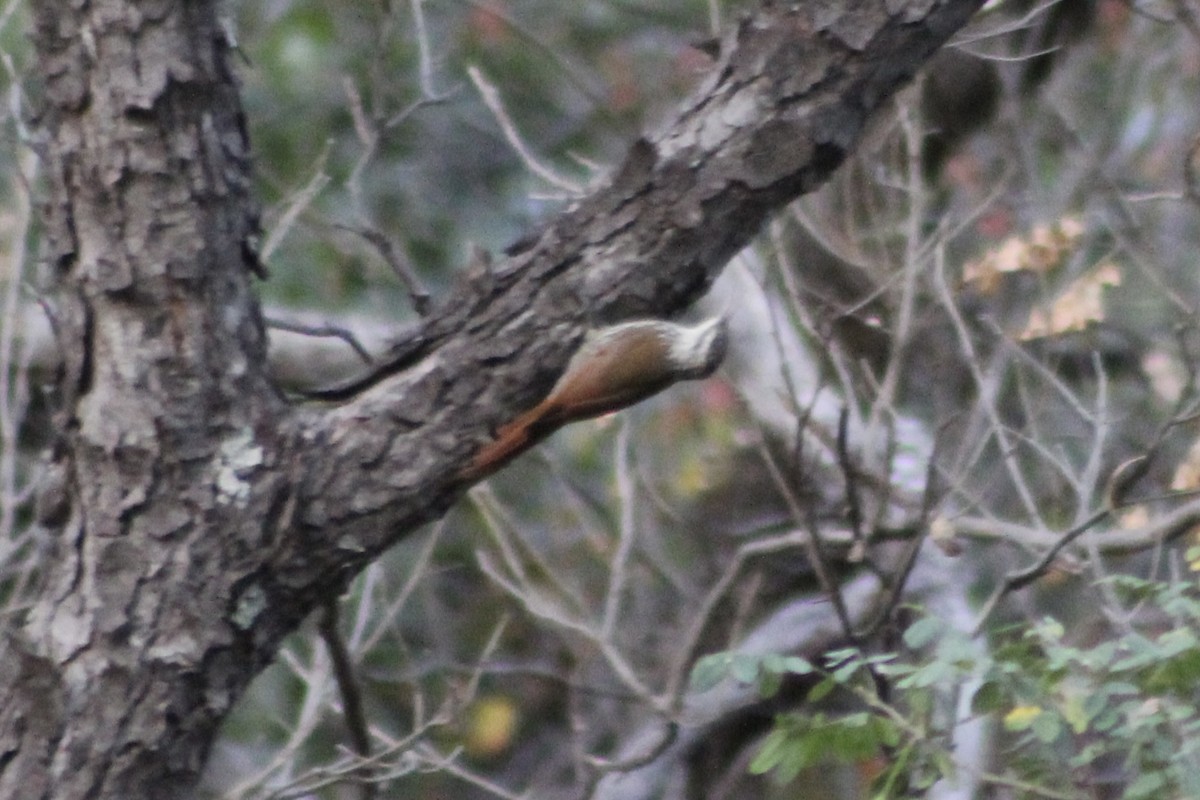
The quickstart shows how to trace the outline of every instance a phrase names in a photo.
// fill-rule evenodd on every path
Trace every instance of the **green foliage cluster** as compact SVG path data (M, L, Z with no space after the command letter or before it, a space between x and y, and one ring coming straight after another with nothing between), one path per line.
M830 651L816 664L798 656L719 653L701 658L692 672L692 688L704 692L726 679L757 686L763 697L773 697L789 675L815 681L807 692L804 709L780 713L749 768L787 784L807 769L835 764L859 766L878 760L870 796L875 800L907 796L958 770L951 747L954 726L967 721L941 712L962 692L970 692L972 717L989 719L996 734L989 772L980 776L985 783L1007 787L1014 797L1091 798L1098 787L1118 788L1126 800L1200 797L1200 588L1192 581L1156 581L1121 575L1105 582L1136 605L1136 612L1114 632L1072 633L1052 617L991 632L989 648L933 617L922 617L905 630L901 651L870 656L855 648ZM832 712L825 707L831 695L842 700Z

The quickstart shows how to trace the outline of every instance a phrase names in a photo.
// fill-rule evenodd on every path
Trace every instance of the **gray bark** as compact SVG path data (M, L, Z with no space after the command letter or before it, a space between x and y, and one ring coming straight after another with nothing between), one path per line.
M981 5L979 0L769 4L729 32L713 72L665 131L637 142L609 181L556 217L524 251L468 277L393 353L398 372L341 406L290 405L266 375L265 335L253 289L257 208L249 190L249 149L230 54L211 1L37 2L34 35L45 98L39 126L45 135L44 265L62 359L58 441L39 513L54 543L24 625L5 634L0 675L0 798L175 798L189 793L220 721L287 632L382 550L446 510L466 489L458 475L498 425L530 406L550 387L588 326L630 317L675 315L700 296L729 258L749 241L770 211L816 186L846 157L870 115Z

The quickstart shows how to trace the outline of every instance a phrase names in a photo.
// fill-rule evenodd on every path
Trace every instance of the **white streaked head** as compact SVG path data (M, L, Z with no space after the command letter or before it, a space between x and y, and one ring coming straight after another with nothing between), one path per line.
M708 376L719 366L727 350L728 338L727 326L724 317L720 316L703 321L695 326L686 326L668 323L672 331L670 342L670 357L685 378L699 378Z

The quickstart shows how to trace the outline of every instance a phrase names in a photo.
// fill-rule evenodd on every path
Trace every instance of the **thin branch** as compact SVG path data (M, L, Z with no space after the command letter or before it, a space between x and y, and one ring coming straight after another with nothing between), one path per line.
M718 606L740 575L746 562L756 556L779 553L806 547L810 537L806 531L795 530L783 534L740 545L721 575L705 595L675 651L668 675L666 694L677 707L682 701L689 667L696 657L700 639L710 623Z
M615 467L618 498L620 513L618 545L610 567L610 574L599 635L605 639L611 639L620 614L621 602L630 559L635 541L635 516L637 493L633 482L630 461L630 415L625 414L621 416L621 423L616 442L617 457Z
M424 0L410 0L418 52L418 69L419 83L423 95L430 98L438 96L438 92L433 88L433 70L430 41L427 29L424 13Z
M475 0L468 0L469 4L502 21L521 38L542 51L553 60L563 76L585 96L594 108L602 110L607 107L602 91L595 86L588 74L578 68L564 55L549 45L541 38L511 15L505 12L502 4L493 1Z
M310 738L321 721L325 695L329 678L327 652L322 648L315 648L312 654L313 663L309 666L302 665L293 649L286 648L280 652L278 661L292 672L303 689L303 698L295 712L295 722L287 722L287 740L278 748L269 761L228 791L224 796L227 800L249 796L254 789L282 776L285 781L298 780L291 777L298 762L298 754Z
M1112 513L1111 509L1105 508L1096 511L1060 535L1054 545L1046 550L1036 562L1022 569L1009 573L984 605L979 614L974 629L974 636L979 633L999 601L1010 592L1023 588L1044 575L1065 548L1093 527L1106 519Z
M824 594L830 601L843 627L843 633L852 641L856 641L855 630L850 618L838 583L830 571L819 535L819 527L811 508L806 512L770 451L764 446L759 446L759 450L773 482L783 499L796 525L807 525L808 536L803 542L808 559Z
M266 316L264 321L267 327L309 336L336 338L345 342L365 364L372 365L375 361L369 352L348 329L326 323L319 325L314 325L284 320L277 317Z
M558 604L570 604L569 614L577 615L583 614L584 610L575 595L559 578L559 573L539 549L528 544L517 533L517 526L507 515L503 506L488 483L476 485L467 495L483 518L486 532L502 558L507 570L521 587L516 595L532 602L549 605L552 596ZM526 567L526 559L532 566L532 571ZM548 582L545 587L541 587L540 581Z
M843 479L847 519L858 547L865 547L865 534L863 528L863 515L859 489L858 470L849 451L848 431L849 411L844 405L838 419L836 445L837 463Z
M935 286L943 307L952 321L970 373L977 389L980 405L990 424L991 434L995 437L1002 461L1030 519L1042 522L1040 511L1025 477L1016 461L1016 445L1011 442L1007 428L1002 422L992 394L992 382L986 378L981 368L981 360L965 321L951 292L946 278L944 252L939 249L936 261Z
M625 758L613 760L592 756L587 757L589 765L601 773L616 772L625 772L640 768L650 763L659 757L677 740L680 726L677 722L671 721L664 724L661 738L648 747L641 753Z
M892 620L903 596L903 592L914 569L923 544L927 537L932 513L937 504L936 478L939 436L935 437L934 450L927 463L924 489L920 513L915 528L917 534L908 542L900 559L900 565L889 580L884 582L883 588L887 593L887 599L882 603L880 612L874 621L864 626L860 632L863 637L871 636L890 620Z
M499 125L506 139L528 169L551 185L573 196L581 194L583 187L576 183L558 175L555 171L541 162L526 145L511 118L505 109L497 88L485 78L477 66L470 66L467 71L470 78Z
M21 549L24 539L17 530L17 510L21 502L18 472L19 447L17 440L21 419L24 414L28 390L29 343L17 335L22 315L19 311L19 303L28 254L27 246L30 229L33 222L33 209L25 175L28 169L35 177L39 163L32 152L25 150L16 164L18 174L13 181L14 208L7 258L6 279L2 282L3 300L3 317L0 321L0 565L17 568L16 559L10 557ZM22 598L26 581L25 573L35 571L27 567L10 597L16 602Z
M422 743L416 750L416 754L426 760L425 771L446 773L462 781L485 791L503 800L528 800L532 796L529 792L515 793L475 772L464 767L459 761L456 753L445 755L441 753L430 743Z
M333 142L329 140L325 144L318 158L311 177L306 185L297 193L266 238L259 255L259 261L264 265L268 264L274 252L282 242L300 214L311 205L317 196L329 182L330 178L324 171Z
M334 676L342 698L343 716L354 750L363 760L371 757L371 740L362 700L362 693L354 669L352 659L338 628L338 597L329 596L318 613L318 629L328 651L333 667ZM374 784L368 781L359 782L358 788L360 800L371 800L376 794Z
M376 630L363 641L360 650L368 652L374 649L391 626L395 625L401 614L418 585L421 579L425 577L435 549L446 528L446 522L444 518L433 526L433 530L429 533L417 555L408 565L408 575L400 589L387 607L376 616Z
M433 305L431 293L425 288L408 258L403 254L390 237L375 228L335 224L335 227L357 235L369 243L384 260L403 284L412 301L414 309L421 316L429 315Z
M561 608L539 593L519 587L499 571L486 552L476 551L476 562L482 571L515 599L530 613L562 628L582 635L595 646L618 678L636 696L659 713L667 713L669 704L654 694L638 676L636 671L621 651L611 642L601 637L596 629L586 622L563 613Z

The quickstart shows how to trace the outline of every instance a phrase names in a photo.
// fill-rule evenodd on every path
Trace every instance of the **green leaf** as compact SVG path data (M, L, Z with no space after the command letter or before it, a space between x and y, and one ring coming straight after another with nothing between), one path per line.
M1075 734L1083 734L1088 728L1088 724L1091 718L1086 709L1085 697L1073 693L1066 697L1061 709L1064 719Z
M843 727L850 728L861 728L871 724L873 718L867 711L861 711L845 715L838 720L838 724Z
M838 684L833 679L827 677L814 686L809 692L807 697L808 701L814 703L818 702L827 696Z
M782 757L784 748L789 738L789 732L781 727L776 727L766 737L762 746L749 765L748 769L751 774L759 775L764 774L776 766Z
M1061 735L1063 731L1063 727L1060 719L1055 715L1051 713L1043 713L1034 719L1031 728L1033 733L1039 740L1045 744L1049 744L1055 742Z
M1006 695L1000 684L994 681L986 681L979 686L972 698L971 707L974 714L984 715L998 711L1006 704Z
M706 692L713 688L729 674L730 660L730 654L722 652L705 656L697 661L692 670L690 678L690 685L691 691L698 693Z
M915 744L911 743L906 745L897 752L890 766L875 779L876 790L872 796L872 800L891 800L897 796L896 791L902 784L901 779L907 777Z
M1016 732L1028 730L1040 717L1045 715L1045 711L1037 706L1024 705L1014 708L1006 714L1003 720L1004 727L1008 730Z
M1147 676L1146 685L1149 690L1162 693L1173 692L1188 693L1200 680L1200 650L1191 650L1177 655L1162 662Z
M1095 741L1086 745L1074 756L1070 760L1070 766L1077 768L1087 766L1091 764L1097 759L1108 754L1111 750L1111 745L1103 741Z
M1125 657L1117 660L1110 666L1113 671L1126 671L1157 663L1161 653L1155 643L1138 634L1131 634L1124 637L1122 641L1128 653Z
M743 684L749 685L755 683L759 673L760 661L759 657L742 653L736 653L732 655L730 666L730 673L734 679Z
M798 656L789 656L784 659L784 669L792 674L803 675L812 673L816 668L807 660Z
M764 669L759 675L758 684L758 690L760 695L764 698L769 698L775 696L778 692L782 683L782 674L778 671L772 671Z
M853 660L845 663L832 672L831 677L839 683L845 684L855 674L864 666L858 660Z
M820 752L821 748L815 732L811 731L804 736L797 739L789 740L784 747L781 760L773 777L778 784L789 784L804 768L815 761L814 755Z
M918 667L912 664L898 663L884 663L876 666L876 670L879 674L891 677L902 677L910 675L917 671Z
M940 638L937 643L937 656L939 660L957 664L965 671L972 669L975 660L980 651L979 645L955 631L951 631Z
M945 628L945 624L941 620L931 617L926 617L917 621L904 632L903 637L905 645L911 649L921 649L935 640Z
M1157 638L1157 643L1166 655L1173 656L1196 648L1198 643L1196 634L1188 628L1175 628L1164 633Z
M936 771L931 777L934 780L929 783L944 778L952 777L956 772L956 768L955 763L950 753L945 751L935 751L932 755L932 761Z
M940 661L933 661L912 674L896 682L896 686L901 689L918 688L926 688L931 686L952 684L959 675L952 664Z
M1065 633L1065 630L1062 624L1052 618L1047 617L1033 627L1029 634L1046 642L1056 642L1061 640Z
M1118 651L1118 644L1112 640L1098 643L1085 652L1080 653L1080 663L1090 670L1107 672Z
M886 718L876 717L879 742L890 748L895 748L899 746L902 740L902 731L899 725Z
M777 674L785 671L785 657L778 653L770 653L762 657L760 664L763 671Z
M1105 733L1111 730L1122 721L1121 714L1114 709L1110 708L1095 717L1092 723L1093 730L1098 733Z
M815 761L822 751L823 733L822 716L816 715L810 719L792 715L785 715L777 719L776 726L766 738L748 768L750 774L765 774L770 772L773 781L780 784L789 783L807 766Z
M1104 690L1100 690L1091 693L1084 698L1083 703L1083 709L1089 720L1094 719L1108 709L1110 701L1108 692Z
M1149 772L1141 775L1132 782L1125 790L1124 797L1128 800L1135 800L1139 798L1158 798L1162 796L1162 792L1167 782L1165 776L1160 772Z

